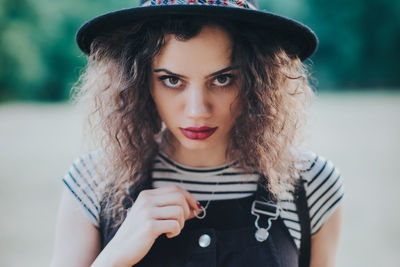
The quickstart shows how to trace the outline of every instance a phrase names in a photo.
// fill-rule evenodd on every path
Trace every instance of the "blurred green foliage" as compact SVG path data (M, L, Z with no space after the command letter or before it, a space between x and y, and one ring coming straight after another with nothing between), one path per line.
M26 100L62 101L68 99L71 87L78 77L80 70L85 65L86 59L75 44L75 33L81 24L90 18L111 10L132 6L133 0L110 0L106 1L84 0L63 0L59 1L45 0L0 0L0 101L4 101L17 99Z
M384 87L398 88L400 84L400 73L398 65L400 58L400 1L396 0L332 0L328 1L314 0L285 0L273 1L260 1L261 7L267 10L272 10L284 15L300 20L313 29L319 38L320 42L318 50L312 59L314 75L320 82L319 87L324 88L341 88L345 90L349 88Z
M110 0L106 1L84 0L53 1L49 0L0 0L0 101L19 99L26 100L62 101L68 99L71 86L77 79L86 61L85 57L77 47L74 40L76 31L83 22L97 15L116 9L137 5L136 0ZM400 87L400 77L397 65L400 59L400 0L354 0L350 1L338 0L325 1L313 0L281 0L277 1L260 0L260 7L301 21L310 26L319 35L320 43L318 51L311 59L313 74L319 82L318 88Z

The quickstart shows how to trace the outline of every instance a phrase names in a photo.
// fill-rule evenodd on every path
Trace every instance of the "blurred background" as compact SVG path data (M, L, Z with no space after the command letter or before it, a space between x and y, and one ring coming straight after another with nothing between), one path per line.
M350 1L338 0L325 1L305 0L260 1L261 8L294 18L310 26L320 38L320 48L307 64L311 65L317 97L310 109L310 120L305 147L332 160L342 172L346 188L345 215L337 266L399 266L398 260L400 233L399 189L400 185L398 155L400 148L400 74L398 64L400 60L400 0L354 0ZM86 60L75 44L74 37L76 31L81 24L92 17L105 12L138 4L132 0L110 0L106 1L82 0L57 1L43 0L0 0L0 201L3 213L0 223L0 266L48 266L51 257L58 203L63 186L61 179L75 158L86 151L83 130L83 112L69 101L71 88L81 72Z

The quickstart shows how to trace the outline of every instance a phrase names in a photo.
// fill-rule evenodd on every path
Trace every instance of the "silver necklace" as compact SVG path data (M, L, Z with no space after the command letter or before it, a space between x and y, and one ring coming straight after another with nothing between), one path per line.
M211 201L212 196L213 197L215 190L212 193L212 194L210 198L207 202L205 206L206 207L201 206L201 213L198 214L194 213L194 214L196 218L201 219L205 218L206 214L206 211ZM220 181L218 181L215 186L216 187L217 187ZM181 178L181 183L182 185L183 181Z
M205 218L207 213L206 211L209 205L212 200L212 196L213 197L216 190L215 188L212 192L210 199L207 202L205 206L205 207L201 205L201 212L198 214L194 213L195 217L199 219L203 219ZM172 166L172 167L176 173L180 173L182 171L179 171L175 163L170 159L168 160L171 162L166 162L166 161L163 157L169 158L168 157L168 156L162 153L159 153L164 156L160 158L165 162L165 164ZM219 186L220 180L215 184L215 187ZM183 183L183 181L184 180L180 179L180 185L184 184ZM226 165L230 167L232 165L230 164ZM183 188L182 185L181 187Z

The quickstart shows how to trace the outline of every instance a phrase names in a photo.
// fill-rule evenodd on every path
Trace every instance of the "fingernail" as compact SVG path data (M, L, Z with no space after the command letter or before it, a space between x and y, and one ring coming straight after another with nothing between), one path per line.
M201 209L202 209L202 206L198 200L196 203L198 208Z

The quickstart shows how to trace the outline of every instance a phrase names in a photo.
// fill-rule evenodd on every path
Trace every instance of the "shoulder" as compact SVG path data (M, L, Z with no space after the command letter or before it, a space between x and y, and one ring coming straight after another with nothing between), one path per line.
M308 151L301 153L301 168L300 175L304 182L311 223L312 233L314 235L328 219L338 206L343 199L344 192L343 179L339 168L331 161L320 155L313 152Z
M104 173L104 168L101 163L101 158L103 154L102 154L101 150L96 150L80 156L76 158L74 162L71 165L64 178L72 181L79 186L96 187L100 184L103 171Z
M104 169L101 164L101 160L102 153L99 149L80 156L75 159L63 177L62 180L65 185L79 203L84 210L92 224L97 227L99 226L100 200L100 192L101 174Z

